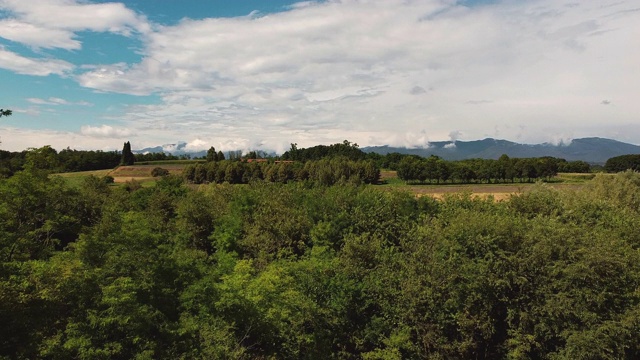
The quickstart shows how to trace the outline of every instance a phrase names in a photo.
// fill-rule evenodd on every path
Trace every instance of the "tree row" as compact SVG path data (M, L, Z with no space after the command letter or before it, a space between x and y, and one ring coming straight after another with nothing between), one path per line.
M531 158L510 158L506 155L502 155L498 160L486 159L474 159L458 161L447 161L435 156L424 158L413 156L404 156L396 167L399 178L407 182L430 183L481 183L532 182L538 179L549 179L554 176L560 171L565 172L590 172L590 165L582 161L567 162L566 160L551 157Z
M312 161L308 161L304 163L291 161L253 161L249 162L225 160L189 165L184 168L183 173L185 180L193 184L216 183L245 184L255 181L260 181L284 183L296 181L309 181L323 185L332 185L338 183L374 184L378 182L380 175L380 171L372 161L355 161L342 157Z

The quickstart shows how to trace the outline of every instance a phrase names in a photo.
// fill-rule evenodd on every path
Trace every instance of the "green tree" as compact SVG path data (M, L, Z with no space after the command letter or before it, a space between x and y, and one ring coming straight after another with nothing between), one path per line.
M12 115L12 111L8 109L0 109L0 117L6 116L10 116Z
M125 142L123 147L121 160L120 164L123 165L133 165L135 162L135 157L133 153L132 152L130 142L126 141L128 142Z
M39 148L30 148L27 152L25 158L25 162L24 166L25 170L32 171L43 171L48 172L53 171L60 170L60 164L57 155L57 151L47 144L46 146Z
M640 170L640 154L630 154L628 155L624 155L613 157L607 160L604 168L608 172L621 172L629 169L636 171Z
M207 151L206 160L208 162L214 162L219 160L218 157L217 153L214 147L213 146Z

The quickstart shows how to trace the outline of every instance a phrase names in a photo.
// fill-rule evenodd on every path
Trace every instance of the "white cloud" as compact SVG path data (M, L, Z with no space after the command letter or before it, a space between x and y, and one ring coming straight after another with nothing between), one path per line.
M634 98L640 91L640 76L635 70L640 60L640 49L634 45L640 30L640 13L623 12L634 7L633 1L604 0L598 3L582 2L572 7L555 0L499 3L468 8L453 1L411 1L392 0L363 2L354 0L310 3L292 7L290 11L266 16L223 19L185 20L174 26L159 27L147 36L144 60L135 64L102 65L77 77L81 85L99 90L140 95L156 93L162 95L162 104L131 107L124 118L139 129L164 128L186 135L185 140L203 136L231 138L244 143L269 143L273 148L296 141L303 146L349 139L365 144L387 141L422 146L430 140L448 139L453 130L462 132L469 140L492 135L486 129L499 129L502 137L532 142L549 140L549 134L559 131L585 135L606 118L614 127L635 122L640 109ZM616 108L600 106L603 97L616 99ZM530 124L525 134L518 124Z
M13 41L37 48L58 48L70 50L76 50L81 47L81 43L75 39L75 32L81 31L110 32L128 36L135 32L144 33L150 31L150 26L145 17L139 15L129 9L122 3L108 3L94 4L73 0L0 0L0 9L9 13L11 17L0 21L0 36Z
M194 152L195 152L208 149L210 146L208 142L200 139L196 138L185 145L185 151Z
M60 29L52 29L12 19L5 19L0 21L0 37L16 42L26 44L38 48L62 48L70 50L76 50L81 48L81 43L77 40L73 39L74 35L71 31Z
M640 143L640 132L622 131L637 128L640 103L635 99L640 91L640 47L636 46L640 33L640 13L634 0L607 0L570 3L556 0L500 1L487 5L468 7L456 0L351 0L299 3L285 12L260 16L195 20L185 19L173 26L150 25L144 17L126 8L122 3L93 4L74 0L0 0L0 8L9 9L12 17L0 22L0 36L37 48L77 49L81 45L75 37L77 30L108 31L141 38L144 44L140 63L95 64L82 67L76 79L80 85L103 92L159 96L160 103L129 106L124 114L112 118L125 123L129 133L117 133L119 128L89 127L74 136L92 138L99 136L133 136L144 132L144 139L136 138L136 149L184 140L193 148L213 146L221 150L261 148L285 151L293 141L305 146L349 140L365 145L428 146L429 141L463 138L469 140L490 136L532 142L614 134L618 139ZM0 49L0 67L31 75L68 74L74 65L56 60L34 60ZM51 99L37 99L41 105L64 104Z
M41 105L51 105L55 106L60 105L69 105L88 106L92 106L93 104L89 102L84 101L74 102L70 102L64 99L53 97L47 99L33 98L27 98L26 100L32 104Z
M123 138L127 137L132 136L132 132L128 129L122 128L118 128L107 125L95 126L86 125L81 127L80 135L95 137L112 138Z
M58 131L50 129L36 130L11 127L0 127L0 139L3 149L11 151L21 151L31 147L38 148L48 144L59 151L68 147L80 150L122 150L122 141L116 141L112 138L104 137L87 136L79 133L66 131Z
M6 69L14 72L20 74L38 76L47 76L53 74L60 75L64 75L72 71L74 67L72 64L65 61L53 59L36 59L24 57L13 52L5 50L1 45L0 47L0 68Z

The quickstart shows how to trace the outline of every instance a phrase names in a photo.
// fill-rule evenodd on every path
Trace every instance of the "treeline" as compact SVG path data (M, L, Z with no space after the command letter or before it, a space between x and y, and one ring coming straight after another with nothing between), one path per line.
M375 165L373 161L354 161L344 157L336 157L304 162L284 161L255 161L249 162L225 160L189 165L184 168L183 175L186 181L195 184L214 183L245 184L255 181L260 181L284 183L296 181L309 181L323 185L332 185L337 183L368 184L374 184L378 182L380 175L380 170Z
M68 186L63 179L36 171L20 171L0 184L0 359L566 359L640 359L640 174L631 172L610 176L597 176L580 191L558 191L540 184L508 201L495 202L460 194L439 200L368 186L306 186L301 183L252 182L248 186L210 185L193 190L182 185L180 177L167 176L150 188L111 186L92 176L78 187Z
M0 150L0 178L6 178L12 176L16 172L22 169L24 164L27 151L17 152L11 152L3 150Z
M407 182L432 183L465 183L532 182L538 179L549 179L561 172L590 173L590 165L583 161L575 161L569 162L565 160L551 157L531 158L510 158L506 155L502 155L498 160L486 159L474 159L458 161L447 161L435 156L424 158L413 156L402 156L396 167L399 178Z
M366 158L367 154L360 150L358 144L352 143L346 140L342 141L344 142L330 145L318 145L313 147L297 149L297 144L291 144L291 149L282 154L281 159L305 162L311 160L317 160L335 157L344 157L351 160L362 160Z
M45 146L40 148L27 150L20 152L12 152L0 150L0 178L6 178L23 169L27 161L27 156L35 156L44 160L38 162L39 169L51 172L73 172L109 169L114 168L122 163L122 153L118 151L80 150L76 150L68 148L58 151L49 146ZM146 154L132 154L134 157L134 162L141 162L171 160L184 160L190 158L187 156L178 156L162 153L148 153Z
M629 154L615 157L608 159L605 165L605 170L610 173L625 171L627 170L640 171L640 154Z
M23 169L27 163L30 156L40 170L45 170L51 172L71 172L107 169L116 167L120 163L121 155L118 151L93 151L64 149L59 152L48 145L40 148L17 152L0 151L0 173L2 177L8 177L12 175L16 172Z

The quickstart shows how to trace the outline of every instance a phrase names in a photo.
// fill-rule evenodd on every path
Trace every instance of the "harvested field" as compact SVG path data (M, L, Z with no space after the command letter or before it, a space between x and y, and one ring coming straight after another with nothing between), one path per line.
M115 183L125 183L129 181L138 181L144 184L149 183L153 183L157 178L152 177L152 170L158 167L168 170L170 174L177 175L182 174L182 171L185 166L184 164L164 164L160 165L154 164L149 165L143 165L121 166L111 171L108 175L113 177Z
M514 194L526 193L532 189L534 184L472 184L470 185L407 185L405 188L417 196L431 196L438 199L442 199L446 194L463 193L470 193L474 196L485 198L491 196L498 201L507 199ZM547 184L547 186L558 189L578 189L583 185L575 184Z
M431 196L440 200L448 194L463 193L470 193L474 196L485 198L492 196L497 201L508 199L511 195L516 194L524 193L531 190L535 184L531 183L478 184L407 184L398 178L396 171L386 170L382 170L380 176L380 180L385 183L382 187L388 189L399 189L408 191L418 196ZM546 183L547 186L558 189L579 189L596 175L592 174L578 174L560 173L555 179L557 182Z
M115 177L114 175L114 182L117 183L125 183L129 181L137 181L141 182L152 181L155 179L152 177L138 177L140 176L130 177L121 176Z
M181 174L183 169L186 166L182 164L164 164L162 165L141 165L121 166L110 172L109 175L115 178L120 177L152 177L151 173L153 169L159 167L168 170L170 174L174 174L178 175Z

